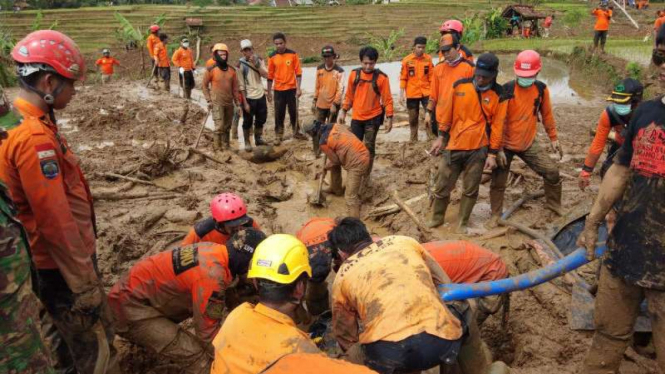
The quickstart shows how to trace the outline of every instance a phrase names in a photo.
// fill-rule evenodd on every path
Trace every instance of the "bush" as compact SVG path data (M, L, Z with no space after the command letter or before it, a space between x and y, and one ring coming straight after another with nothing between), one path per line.
M638 80L642 79L642 68L638 63L634 62L629 62L626 66L626 71L628 76L631 78Z
M428 39L427 41L426 50L425 52L429 54L438 54L439 49L440 33L438 32L434 32Z
M563 17L563 21L564 25L570 28L574 28L580 25L582 20L586 15L582 9L577 8L570 10L566 11Z
M396 47L397 40L401 38L404 34L404 28L397 30L391 30L389 37L378 36L368 33L369 45L377 49L379 53L380 58L382 58L386 61L391 61L404 55L405 51L401 48Z

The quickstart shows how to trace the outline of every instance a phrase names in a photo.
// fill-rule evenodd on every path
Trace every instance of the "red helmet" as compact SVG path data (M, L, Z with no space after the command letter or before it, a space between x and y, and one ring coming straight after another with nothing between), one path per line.
M16 44L12 52L12 57L17 63L26 64L18 69L21 76L26 76L40 70L51 71L69 79L82 80L85 78L85 62L75 42L67 36L57 31L51 30L40 30L31 33Z
M237 225L242 225L248 221L246 206L242 198L235 194L231 193L222 193L213 198L210 204L211 213L213 218L216 222L234 226Z
M160 26L158 25L151 25L150 27L150 31L154 33L155 32L159 31L160 30Z
M440 28L440 33L444 33L452 31L455 31L461 36L463 33L464 28L463 23L457 20L448 20L443 23Z
M519 77L532 77L539 73L542 67L542 64L540 56L536 51L532 50L525 50L518 54L514 64L514 70L515 74Z

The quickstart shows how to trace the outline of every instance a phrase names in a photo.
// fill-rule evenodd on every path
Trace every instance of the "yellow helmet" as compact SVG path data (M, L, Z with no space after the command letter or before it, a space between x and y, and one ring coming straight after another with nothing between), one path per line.
M257 247L251 261L247 277L265 279L281 284L292 284L303 272L312 277L312 271L309 261L309 254L305 245L294 236L285 234L276 234L270 236L260 243Z
M229 50L226 44L222 43L216 43L213 47L212 52L214 53L217 51L226 51L228 54Z

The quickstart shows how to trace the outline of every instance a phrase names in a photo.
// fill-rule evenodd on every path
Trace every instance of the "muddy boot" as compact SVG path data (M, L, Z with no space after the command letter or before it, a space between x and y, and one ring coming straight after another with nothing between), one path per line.
M555 185L545 182L544 185L544 189L546 201L545 207L551 211L555 214L559 216L563 216L563 210L561 206L562 186L561 182Z
M250 138L249 129L243 129L244 149L246 152L250 152L252 151L252 147Z
M449 202L450 198L439 199L435 198L433 203L432 212L430 218L426 223L427 227L432 228L439 227L444 223L445 215Z
M307 140L307 136L303 134L299 131L299 126L292 126L293 138L299 140Z
M498 222L500 218L502 213L502 209L504 198L504 191L490 190L490 198L491 216L489 221L485 225L486 228L491 229L498 227Z
M275 146L280 146L283 139L283 134L278 133L275 138L274 142L273 142Z
M308 281L305 300L306 300L307 309L311 315L315 317L329 310L330 310L329 299L329 295L327 282L316 282Z
M184 98L189 100L190 98L191 100L191 89L184 89Z
M410 142L412 143L416 143L418 140L418 131L417 122L415 126L410 126Z
M230 139L230 134L226 133L223 133L221 137L221 138L223 145L223 149L226 150L231 150Z
M213 132L213 149L214 151L218 151L222 150L222 144L221 137L221 133L217 132Z
M350 217L356 218L360 218L360 209L361 209L360 205L350 205L348 206L347 207L347 215Z
M468 230L468 222L472 211L476 201L476 199L465 197L467 196L462 196L460 203L459 213L458 215L459 221L458 225L456 229L456 233L461 234L467 234Z
M265 146L269 144L262 139L263 132L263 128L256 128L254 132L255 147L256 146Z

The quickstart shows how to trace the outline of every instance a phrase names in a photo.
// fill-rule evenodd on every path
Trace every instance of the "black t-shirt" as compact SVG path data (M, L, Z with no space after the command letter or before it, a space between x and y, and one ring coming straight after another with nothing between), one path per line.
M636 110L627 129L625 140L616 158L616 163L630 168L631 172L616 223L609 240L609 253L606 263L612 272L632 284L651 289L665 290L665 106L659 98L644 103Z

